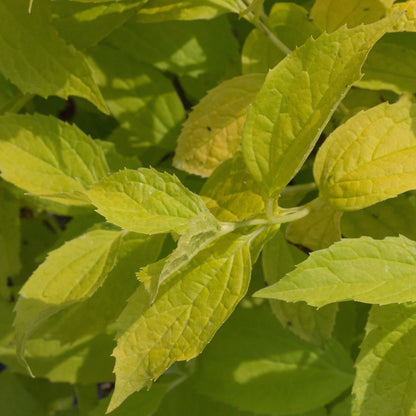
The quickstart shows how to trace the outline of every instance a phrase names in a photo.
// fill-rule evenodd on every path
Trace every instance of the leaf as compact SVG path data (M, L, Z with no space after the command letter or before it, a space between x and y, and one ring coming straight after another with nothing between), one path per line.
M337 312L337 305L329 305L319 309L310 306L303 302L293 303L289 303L279 300L270 300L270 304L273 312L282 325L301 338L316 345L324 345L326 341L330 338L334 325ZM292 245L288 244L284 238L284 232L280 231L265 245L262 254L262 264L265 280L268 285L274 284L294 269L296 265L306 259L307 255Z
M354 82L361 78L360 69L371 47L391 26L398 17L394 17L370 25L349 29L344 27L329 35L324 33L316 40L311 39L286 58L268 73L266 80L249 111L243 133L243 152L246 163L253 177L262 184L269 197L276 197L300 168L313 148L319 136L336 107Z
M414 68L416 64L416 50L413 33L396 33L392 34L388 34L373 47L363 68L364 78L354 85L373 90L390 90L400 94L404 92L408 92L412 93L416 91L416 77L414 72Z
M341 239L341 229L340 224L342 213L334 209L321 199L317 198L307 205L311 211L308 215L299 220L290 223L287 228L286 233L287 240L295 244L297 244L312 250L317 250L329 247L333 243Z
M302 45L311 36L317 37L320 33L320 31L313 21L309 18L307 10L297 4L291 3L279 3L273 5L267 20L267 25L271 30L288 48L292 50ZM246 38L243 46L242 55L242 67L243 73L265 73L272 68L286 56L263 32L258 29L253 29Z
M239 307L205 350L199 361L199 373L195 384L199 392L215 400L219 400L243 410L264 414L283 415L306 412L329 402L350 386L353 380L353 368L348 354L334 341L329 342L324 350L300 339L286 329L281 327L271 314L267 305L246 309Z
M118 231L96 230L83 235L50 252L46 260L33 274L21 289L16 307L16 321L15 319L17 354L23 361L25 344L28 339L44 321L61 310L72 304L87 299L92 296L101 285L115 264L118 248L123 234Z
M127 156L123 155L117 151L114 143L113 142L96 139L93 141L100 146L103 152L110 172L117 172L124 168L133 169L137 169L141 167L141 163L136 156Z
M160 406L161 403L167 393L179 382L180 382L176 376L173 380L169 379L165 380L162 379L153 385L152 389L148 391L143 390L130 396L123 404L112 412L112 416L129 416L133 415L138 416L147 416L155 414ZM110 397L100 400L99 405L88 416L104 416L109 403L111 399Z
M233 78L222 83L207 94L193 109L184 126L179 138L173 163L176 168L205 177L209 176L223 161L232 157L240 148L242 132L248 109L264 81L264 74L250 74Z
M22 97L22 94L16 87L0 74L0 114L2 114L13 109L14 104Z
M189 219L207 210L201 198L185 188L176 177L167 173L160 173L153 169L140 168L135 171L126 169L120 172L111 175L92 187L87 194L91 201L97 208L97 212L104 216L110 222L128 230L148 234L164 233L174 231L180 233L184 231Z
M180 415L217 416L255 416L253 413L243 412L235 408L222 403L214 401L196 391L194 387L195 377L191 377L190 379L169 391L158 410L154 416L176 416Z
M228 231L222 231L219 223L211 213L209 211L201 213L190 220L185 231L178 241L177 248L165 259L144 268L137 276L139 280L143 281L149 293L151 302L153 303L159 290L160 285L194 258L200 251L204 250L207 246Z
M205 183L201 191L201 195L210 211L221 221L233 221L246 218L264 211L264 198L263 193L259 185L254 180L248 171L245 165L241 153L237 153L232 159L226 161L217 168L211 175Z
M311 18L323 31L332 32L345 24L349 27L354 27L362 23L372 23L377 21L385 16L389 7L391 7L395 0L316 0L311 10Z
M11 278L21 270L20 253L20 248L21 244L20 237L20 207L17 199L15 198L2 188L0 188L0 216L1 220L0 225L0 295L6 293L6 286L11 284L7 280L14 280Z
M73 95L82 97L90 101L102 111L108 113L105 104L98 88L94 81L92 72L83 55L72 47L68 46L58 35L49 22L48 2L44 0L38 0L31 14L28 13L28 2L24 0L5 0L1 2L0 13L0 20L6 23L0 28L0 49L8 52L2 54L2 59L0 63L0 72L24 93L37 94L43 97L54 95L64 98Z
M416 310L414 304L403 304L405 305L372 306L366 330L366 336L361 346L361 351L356 363L357 375L354 383L353 392L355 396L352 415L362 415L393 416L403 414L410 415L415 413L415 371L414 350L413 346L416 338Z
M416 187L416 176L413 163L416 159L416 132L414 124L416 117L416 104L405 98L394 104L383 103L369 110L361 112L354 116L332 133L321 147L316 157L314 167L314 176L319 188L321 198L328 202L333 208L340 210L354 210L364 208Z
M136 271L150 262L156 261L159 256L165 237L164 235L149 236L133 233L127 233L123 238L118 249L117 261L100 288L90 298L78 303L69 306L48 320L47 328L42 328L44 337L58 339L62 343L70 343L88 335L97 335L104 332L111 323L114 327L114 323L124 308L127 300L137 288ZM88 315L88 320L84 319Z
M227 12L239 12L241 8L237 0L199 0L196 6L192 0L149 0L145 6L139 10L136 18L137 21L146 23L153 22L157 22L169 20L184 20L207 19L211 19L214 17Z
M250 278L251 266L249 244L258 231L254 230L245 234L235 232L227 234L197 254L190 262L186 264L161 285L158 296L151 307L146 289L142 285L130 299L126 308L120 317L120 336L113 354L116 359L115 371L116 377L116 387L109 408L109 412L114 409L133 392L141 390L145 385L150 386L152 381L156 379L176 361L189 360L199 354L205 346L210 341L220 325L226 320L247 290Z
M167 150L174 150L180 124L185 116L182 103L171 82L157 70L147 64L138 61L133 57L106 45L101 44L89 50L89 61L96 74L97 80L107 105L111 113L120 124L107 139L115 142L118 150L122 153L128 155L136 155L140 158L145 151L155 152L155 147L161 147Z
M116 1L98 3L69 1L65 0L59 0L51 3L52 19L52 23L62 38L69 43L82 50L86 50L95 45L105 38L116 29L121 26L134 16L138 8L146 2L146 0L138 0L126 2Z
M328 248L312 253L308 259L302 263L292 272L275 284L256 292L255 296L269 298L286 300L291 302L304 301L313 306L320 307L334 302L352 300L360 302L377 304L401 303L416 300L416 292L411 289L416 283L415 279L416 253L416 243L404 237L388 237L383 240L374 240L368 237L362 237L358 239L344 239Z
M47 414L54 414L58 408L57 401L60 405L62 411L63 408L70 408L73 397L73 390L70 385L60 384L53 384L45 380L38 379L34 380L27 377L15 375L9 369L0 373L0 400L2 404L2 416L25 416L29 414L35 416L43 416Z
M342 233L345 237L352 238L358 238L363 235L366 235L376 239L382 239L387 236L397 236L401 234L413 240L416 240L416 226L414 219L416 216L416 199L414 195L403 194L395 198L384 201L359 211L345 212L342 218Z
M216 80L221 79L228 66L233 66L239 62L239 45L232 33L230 24L226 18L222 17L214 20L182 21L170 21L150 24L128 23L124 25L112 34L106 41L112 46L133 57L138 61L150 64L162 71L168 71L180 76L186 75L195 78L203 74L215 75L211 88L217 85ZM221 37L221 42L215 42L216 37Z
M75 126L64 123L55 118L38 115L21 115L9 114L0 117L0 167L4 179L25 190L43 197L69 205L89 205L89 201L82 193L91 185L106 175L108 169L102 149L94 141Z
M396 4L391 7L388 12L392 15L398 12L401 12L401 17L394 27L392 31L399 32L403 31L414 32L416 31L416 1L412 0L408 0L408 1Z

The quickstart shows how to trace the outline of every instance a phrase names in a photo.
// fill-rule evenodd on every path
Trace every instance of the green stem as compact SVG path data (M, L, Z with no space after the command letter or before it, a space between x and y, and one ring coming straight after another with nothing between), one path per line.
M269 27L268 27L266 22L262 20L258 20L256 24L257 28L263 32L277 48L285 54L288 55L292 53L292 52L281 40L277 38Z
M256 26L259 30L263 32L265 36L269 38L272 43L282 52L287 55L291 54L292 51L279 39L276 36L273 32L268 26L267 21L267 17L263 12L257 13L253 13L252 8L256 7L255 0L250 3L250 2L239 1L240 7L242 7L242 11L240 12L240 16L245 16L247 20Z

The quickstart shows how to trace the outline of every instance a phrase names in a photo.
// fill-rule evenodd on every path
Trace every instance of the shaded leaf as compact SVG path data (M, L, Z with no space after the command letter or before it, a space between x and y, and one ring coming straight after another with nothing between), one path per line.
M309 18L307 10L297 4L291 3L279 3L273 5L267 20L267 25L277 37L291 50L302 45L311 36L317 37L320 33L320 31L313 21ZM242 67L243 73L247 73L266 72L287 56L259 29L253 29L250 34L246 37L242 52Z
M199 361L199 376L196 381L198 391L212 398L238 407L243 410L249 410L259 413L278 415L285 415L312 410L329 402L350 386L353 380L353 368L348 354L335 342L330 342L324 350L302 340L279 325L271 314L266 304L262 306L248 309L238 308L214 339L207 347Z
M270 300L270 304L273 312L282 325L306 341L319 345L323 345L331 335L335 322L337 310L337 305L330 305L317 309L303 302L291 303L279 300ZM288 244L284 238L284 231L279 231L265 246L262 253L262 263L265 281L269 285L274 284L294 269L296 265L306 259L307 255L292 245Z
M241 10L240 3L236 0L199 0L197 6L191 0L149 0L145 6L139 10L136 19L141 22L156 22L170 20L185 20L206 19L210 19L218 15L229 12L238 12Z

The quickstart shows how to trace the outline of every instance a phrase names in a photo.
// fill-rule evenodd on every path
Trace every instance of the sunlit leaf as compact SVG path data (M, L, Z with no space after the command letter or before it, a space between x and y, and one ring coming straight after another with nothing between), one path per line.
M354 210L364 208L373 204L395 196L403 192L416 188L416 173L415 169L416 153L416 132L415 128L416 112L416 105L406 98L394 104L383 103L371 109L357 114L333 132L320 149L316 157L314 167L314 176L320 190L321 197L337 210Z
M383 240L374 240L368 237L362 237L358 239L345 239L326 249L313 252L307 260L297 266L295 270L275 284L257 292L255 296L285 300L291 302L304 301L313 306L320 307L334 302L352 300L374 304L380 304L401 303L416 300L416 243L404 237L388 237Z
M121 330L114 353L116 360L115 372L116 376L116 387L109 409L114 409L127 397L134 392L148 386L176 361L188 360L198 355L213 336L217 330L228 317L247 290L250 277L251 267L249 244L256 234L235 232L224 236L197 254L190 262L186 264L162 284L155 302L151 306L149 296L143 285L131 298L126 308L120 317Z
M330 34L323 33L317 40L311 39L282 61L268 73L264 84L249 111L243 133L243 154L248 167L254 178L261 183L269 197L276 197L300 168L313 148L328 120L353 83L361 78L360 69L369 51L374 44L395 22L396 17L368 25L350 29L344 27Z
M16 318L15 322L17 350L19 357L23 358L26 341L46 319L72 304L89 298L101 285L115 264L118 248L123 234L118 231L96 230L85 234L69 242L50 253L45 261L33 274L25 284L19 293L20 297L16 306Z
M402 414L412 415L416 410L415 400L416 402L415 387L416 383L415 372L414 350L413 346L416 339L416 309L414 304L403 304L405 305L372 306L366 330L366 336L361 346L361 351L356 363L357 374L353 389L354 397L352 415L383 416L394 416Z
M225 81L209 92L193 110L185 123L181 134L178 139L178 143L174 160L174 166L185 171L205 177L209 176L217 166L225 160L230 158L240 149L242 132L249 105L253 102L256 95L264 81L264 74L251 74L241 76Z
M148 234L164 233L172 231L183 232L189 219L207 210L201 198L184 187L176 177L167 173L161 173L152 169L140 168L136 170L125 170L111 175L92 187L87 193L93 204L97 207L97 211L110 222L128 230Z

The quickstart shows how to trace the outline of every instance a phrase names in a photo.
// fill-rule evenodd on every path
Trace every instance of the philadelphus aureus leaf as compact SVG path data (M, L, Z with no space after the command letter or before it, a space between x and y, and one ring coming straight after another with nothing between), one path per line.
M139 10L136 19L140 22L148 23L149 22L158 22L168 20L185 20L206 19L210 19L221 14L229 12L234 12L238 13L241 9L239 0L199 0L196 2L192 0L149 0L147 4Z
M416 104L405 98L394 104L384 103L367 111L361 112L350 119L331 134L320 149L316 157L314 167L314 176L320 190L321 197L337 210L354 210L366 207L409 190L416 188Z
M393 30L398 32L402 31L415 32L416 30L416 0L411 0L405 2L399 3L392 6L389 10L389 14L394 14L398 12L402 12L400 20L395 24Z
M50 253L45 261L33 274L25 284L20 292L20 296L16 308L16 318L15 322L17 351L19 356L23 358L26 341L43 322L51 316L69 305L87 299L100 287L115 263L118 249L122 236L122 231L96 230L85 234L67 243Z
M344 27L330 34L323 33L317 40L311 39L281 62L269 72L261 89L249 111L243 133L243 152L246 163L254 178L261 183L270 197L276 197L299 169L313 148L319 136L340 100L344 97L351 85L361 77L360 69L371 47L392 25L397 20L396 16L370 25L349 29Z
M319 27L328 32L332 32L341 26L345 24L350 28L358 25L362 23L372 23L380 19L385 16L389 7L393 4L395 0L316 0L311 10L310 16Z
M308 204L311 213L301 219L290 223L287 228L286 233L286 238L294 244L298 244L311 250L317 250L329 247L333 243L341 239L341 232L340 223L342 212L334 210L331 206L321 199L318 198Z
M233 221L246 218L256 214L264 210L264 200L263 193L259 185L253 178L248 171L240 151L231 159L226 161L217 168L208 179L201 190L201 195L210 211L221 221Z
M184 187L176 177L167 173L160 173L153 169L141 168L137 170L125 170L111 175L92 187L87 193L92 203L97 207L97 211L110 222L128 230L148 234L164 233L172 231L181 232L185 230L188 220L201 212L208 211L201 198Z
M210 175L215 168L225 160L233 156L240 147L243 127L249 106L253 101L264 81L264 74L250 74L241 76L225 81L209 92L193 110L185 123L181 134L178 139L178 143L174 160L174 166L188 172L206 177Z
M105 104L93 77L92 72L83 55L72 47L67 45L58 35L49 22L48 1L38 0L30 15L28 11L28 2L24 0L3 0L0 6L0 19L3 23L0 29L0 48L3 52L0 64L0 72L17 86L23 93L37 94L44 97L55 95L66 98L70 95L80 96L90 101L102 111L107 112Z
M116 386L109 409L114 409L132 393L148 386L176 361L189 360L199 354L218 329L231 313L248 288L251 269L249 242L256 236L257 230L245 233L228 233L200 252L162 283L159 289L159 294L151 307L147 290L142 285L130 299L126 308L119 319L122 330L114 354L116 361L115 369L116 377Z
M220 224L210 212L206 211L190 219L187 227L183 234L180 238L176 249L165 259L157 263L157 266L153 265L150 266L151 270L147 267L138 274L138 278L143 281L150 295L151 302L153 302L158 292L160 284L171 276L204 249L217 238L224 234L221 230Z
M416 243L404 237L389 237L383 240L374 240L368 237L363 237L359 239L345 239L336 243L329 248L312 253L308 259L302 263L292 272L272 286L263 289L257 292L256 296L260 297L280 299L292 302L305 301L310 305L318 307L335 302L351 300L373 304L379 304L402 303L416 300Z
M331 335L335 322L336 314L338 309L336 304L328 305L318 309L308 305L304 302L290 303L275 299L270 299L270 304L273 312L282 325L303 339L314 344L323 345ZM265 280L269 286L274 284L294 269L296 265L306 259L307 255L294 246L287 243L284 237L284 232L280 231L265 245L262 254L262 264Z
M75 126L62 122L55 118L38 115L22 115L8 114L0 118L0 168L4 179L31 193L69 205L89 205L89 201L82 193L92 184L98 181L107 174L108 170L107 164L102 150L94 141Z
M381 306L373 306L368 319L365 338L360 348L361 352L356 362L357 374L353 388L354 399L352 412L353 416L364 415L373 416L412 415L416 414L416 398L415 389L416 385L415 370L416 372L414 345L416 341L416 310L415 303L409 304Z

